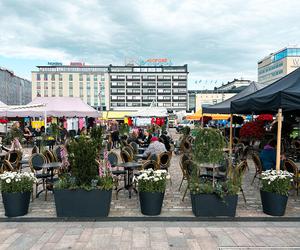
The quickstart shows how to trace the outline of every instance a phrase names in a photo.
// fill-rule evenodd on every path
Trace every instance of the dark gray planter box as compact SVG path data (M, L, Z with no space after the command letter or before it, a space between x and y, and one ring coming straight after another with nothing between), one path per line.
M289 196L286 196L274 193L264 191L260 190L261 199L263 210L263 212L269 215L276 216L283 216L285 213L288 197Z
M214 217L218 216L235 217L238 198L238 195L226 196L223 199L214 194L191 194L192 210L195 216L198 217Z
M2 198L4 206L5 212L5 216L10 217L22 216L27 214L28 212L29 205L30 201L31 192L17 193L6 193L2 192Z
M164 193L156 192L139 192L139 197L141 210L142 214L147 215L153 216L158 215L161 213L161 210L163 202L164 197Z
M88 191L81 189L72 190L68 190L64 189L65 190L54 190L54 194L56 209L57 217L107 217L109 213L110 209L111 200L112 194L112 190L107 191L101 190L94 190Z

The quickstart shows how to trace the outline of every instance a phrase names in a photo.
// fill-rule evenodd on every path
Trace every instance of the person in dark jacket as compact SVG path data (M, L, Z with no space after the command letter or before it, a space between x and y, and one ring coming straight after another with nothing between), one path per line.
M277 168L276 167L276 140L270 140L264 147L260 154L260 158L262 165L262 167L263 171L264 171ZM281 155L281 160L285 158L284 155ZM281 168L283 164L283 162L282 161L281 162Z
M167 136L167 131L163 131L160 137L161 140L162 138L162 142L163 142L165 146L167 151L170 151L171 146L170 145L170 139L168 135Z

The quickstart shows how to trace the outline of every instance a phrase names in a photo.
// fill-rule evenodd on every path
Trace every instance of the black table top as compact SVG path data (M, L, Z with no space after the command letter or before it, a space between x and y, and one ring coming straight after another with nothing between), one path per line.
M121 163L115 166L118 167L131 168L133 169L141 167L143 165L142 163L134 162L128 162L124 163Z

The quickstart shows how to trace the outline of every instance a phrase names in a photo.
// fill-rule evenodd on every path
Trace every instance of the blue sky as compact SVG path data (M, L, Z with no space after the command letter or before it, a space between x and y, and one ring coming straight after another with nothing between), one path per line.
M18 75L30 79L30 72L38 65L47 64L48 60L66 63L73 61L84 61L88 64L105 64L123 65L126 58L170 58L174 64L182 65L188 63L190 72L189 79L189 89L210 88L236 78L257 80L257 61L268 54L288 45L300 44L300 0L294 0L195 0L174 1L168 0L69 0L54 1L32 0L0 0L0 66L11 69ZM194 83L202 80L201 85Z

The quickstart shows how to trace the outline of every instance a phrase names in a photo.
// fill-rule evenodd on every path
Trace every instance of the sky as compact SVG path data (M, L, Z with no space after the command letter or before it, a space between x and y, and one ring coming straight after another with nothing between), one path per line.
M38 0L0 0L0 66L13 70L15 74L30 80L32 70L36 70L35 65L45 65L49 62L61 62L68 64L72 61L83 61L87 64L108 65L124 65L126 58L146 59L151 58L167 58L171 60L174 66L188 64L189 76L188 89L211 89L235 78L257 80L257 62L269 54L289 45L300 44L300 0L158 0L54 0L50 1Z

